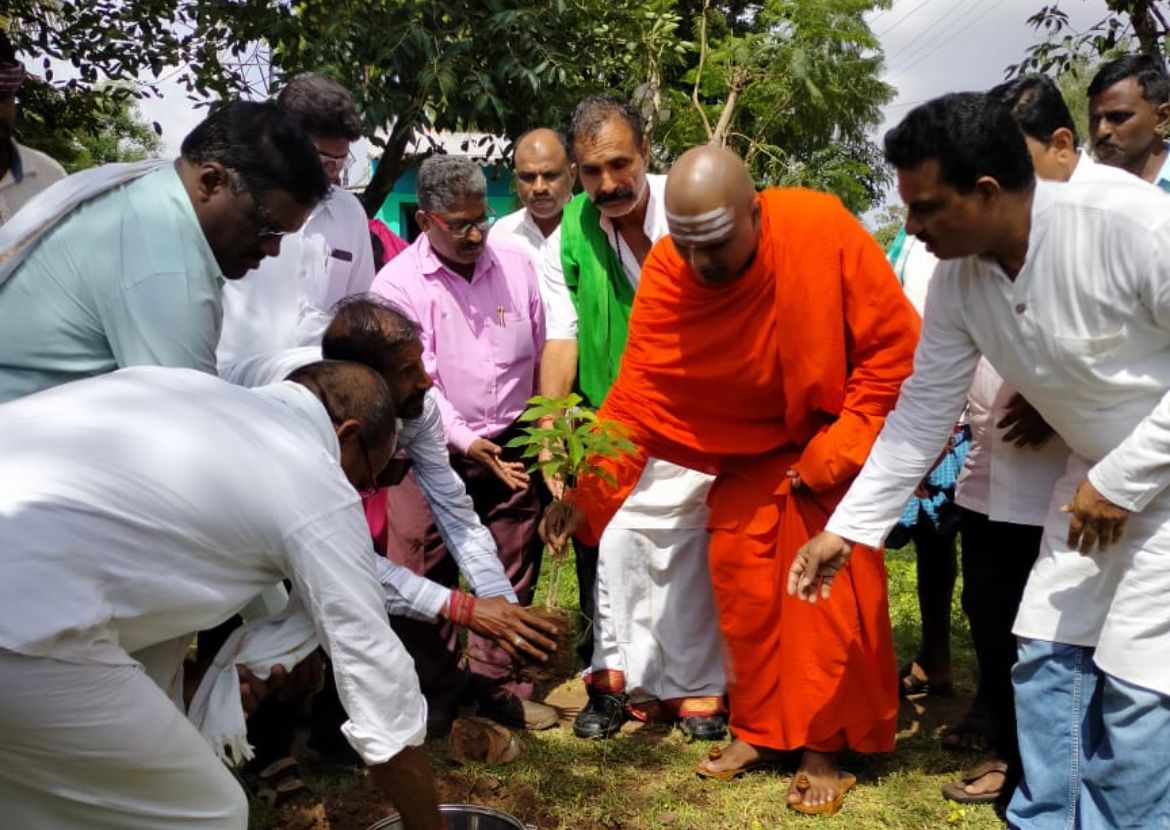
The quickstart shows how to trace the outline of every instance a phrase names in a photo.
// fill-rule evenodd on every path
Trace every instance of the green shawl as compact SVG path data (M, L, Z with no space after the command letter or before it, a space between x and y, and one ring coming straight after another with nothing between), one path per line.
M628 322L634 294L618 254L614 250L600 224L600 213L585 193L580 193L565 207L561 224L561 254L564 277L578 314L578 385L587 403L593 407L600 407L617 375L627 338Z

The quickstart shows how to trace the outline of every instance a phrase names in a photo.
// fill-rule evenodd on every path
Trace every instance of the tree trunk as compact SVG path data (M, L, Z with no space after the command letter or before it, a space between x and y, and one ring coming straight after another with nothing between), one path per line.
M378 212L397 179L407 167L405 151L410 139L410 131L404 131L401 135L393 136L387 144L371 179L360 197L368 217L372 218Z

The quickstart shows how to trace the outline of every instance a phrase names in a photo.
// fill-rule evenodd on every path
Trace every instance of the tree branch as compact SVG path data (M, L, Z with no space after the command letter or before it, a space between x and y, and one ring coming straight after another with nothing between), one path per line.
M700 101L699 95L708 44L707 39L707 16L710 5L710 0L704 0L699 22L700 46L699 56L691 99L694 106L699 114L709 142L714 142L714 135L707 115Z

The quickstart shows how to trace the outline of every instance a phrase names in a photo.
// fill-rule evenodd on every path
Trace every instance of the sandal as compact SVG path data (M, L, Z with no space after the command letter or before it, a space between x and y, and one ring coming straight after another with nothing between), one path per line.
M856 786L857 782L856 776L848 772L838 771L838 792L835 798L819 805L807 806L802 803L788 803L789 808L804 815L821 815L830 816L836 814L844 803L845 795ZM811 782L805 773L798 773L793 780L793 786L799 794L806 792L811 786Z
M973 709L963 716L958 723L948 728L945 734L941 737L940 744L944 749L952 751L962 751L985 752L988 747L988 734L990 727L987 717L982 712Z
M255 798L271 808L284 807L294 802L303 802L306 798L312 796L312 791L301 777L297 762L294 758L286 756L275 761L258 772L251 788Z
M952 681L932 681L925 671L917 661L912 661L899 668L899 690L901 697L908 699L914 697L929 695L944 696L950 696L953 691Z
M965 787L990 774L998 773L1004 776L1005 784L1007 780L1008 768L1007 763L999 759L991 759L976 766L967 772L957 781L946 784L942 788L942 795L947 799L960 804L975 804L994 803L1001 797L1003 785L995 790L976 794L967 792Z
M720 771L713 771L704 767L701 762L695 766L695 771L700 777L723 781L729 781L748 772L755 770L774 766L779 761L777 757L765 757L763 750L759 758L744 765ZM720 747L713 747L708 750L707 760L718 760L722 757L723 751Z

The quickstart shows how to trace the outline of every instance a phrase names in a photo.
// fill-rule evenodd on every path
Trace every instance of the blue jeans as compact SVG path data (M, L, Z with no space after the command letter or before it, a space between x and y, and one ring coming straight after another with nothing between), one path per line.
M1092 648L1035 640L1020 640L1019 660L1012 670L1023 772L1023 778L1011 801L1007 815L1010 826L1024 830L1150 830L1170 827L1170 698L1107 675L1094 665Z

